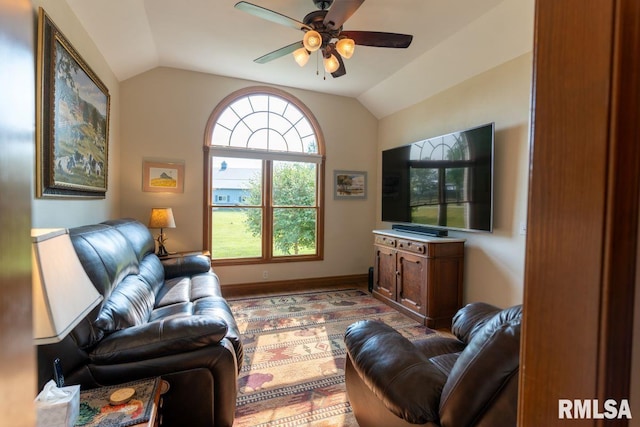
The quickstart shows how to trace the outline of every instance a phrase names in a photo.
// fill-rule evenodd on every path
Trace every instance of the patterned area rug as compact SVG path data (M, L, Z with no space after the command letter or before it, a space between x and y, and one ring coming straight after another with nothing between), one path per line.
M348 401L344 381L344 371L346 352L343 337L347 326L361 319L378 319L392 326L409 339L415 339L436 336L436 332L403 315L364 292L356 289L347 289L260 297L228 299L241 331L245 354L243 368L240 372L235 427L277 426L352 427L357 425Z

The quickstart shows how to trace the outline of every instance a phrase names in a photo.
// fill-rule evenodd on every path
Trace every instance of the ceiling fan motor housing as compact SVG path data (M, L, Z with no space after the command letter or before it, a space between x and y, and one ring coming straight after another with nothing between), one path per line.
M316 31L321 35L323 40L322 47L326 47L332 39L338 38L341 28L331 30L325 26L324 21L327 11L325 10L319 10L308 13L304 18L302 22L312 28ZM313 1L318 2L318 0Z
M318 9L325 10L329 8L333 2L333 0L313 0L313 2Z

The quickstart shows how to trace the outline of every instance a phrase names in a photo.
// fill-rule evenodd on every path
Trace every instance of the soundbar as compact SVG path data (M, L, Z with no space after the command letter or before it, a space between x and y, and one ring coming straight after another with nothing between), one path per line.
M448 236L448 232L446 229L442 229L429 227L410 225L398 224L393 224L392 227L393 230L402 231L420 234L429 236L434 237L444 237Z

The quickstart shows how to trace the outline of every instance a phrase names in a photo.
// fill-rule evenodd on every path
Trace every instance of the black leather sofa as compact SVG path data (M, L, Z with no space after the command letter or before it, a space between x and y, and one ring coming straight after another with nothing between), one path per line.
M388 325L375 321L361 321L349 326L344 337L348 353L345 371L348 398L360 427L439 426L447 427L462 426L505 427L516 426L520 337L522 306L517 306L502 310L484 303L474 303L461 308L453 319L452 332L457 338L437 337L411 342Z
M69 233L78 257L94 285L104 299L72 332L59 343L38 347L39 388L52 377L52 360L60 357L67 384L79 384L84 388L118 384L143 378L160 377L168 380L171 389L164 397L163 426L232 426L234 417L237 388L237 376L242 363L243 351L239 332L231 310L222 296L219 280L210 267L210 259L202 254L162 260L154 254L155 242L147 227L133 219L123 219L69 229Z

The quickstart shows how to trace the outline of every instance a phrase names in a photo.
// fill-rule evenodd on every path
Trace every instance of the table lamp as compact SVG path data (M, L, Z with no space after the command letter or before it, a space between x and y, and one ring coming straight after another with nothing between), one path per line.
M67 229L33 229L31 233L32 239L32 263L33 335L34 344L39 345L55 343L60 341L96 307L103 299L94 286L80 262L71 242Z
M163 231L164 228L175 228L176 226L171 208L152 208L148 228L160 228L160 233L155 240L158 242L158 250L156 254L159 256L166 256L169 254L167 251L164 243L168 240Z

